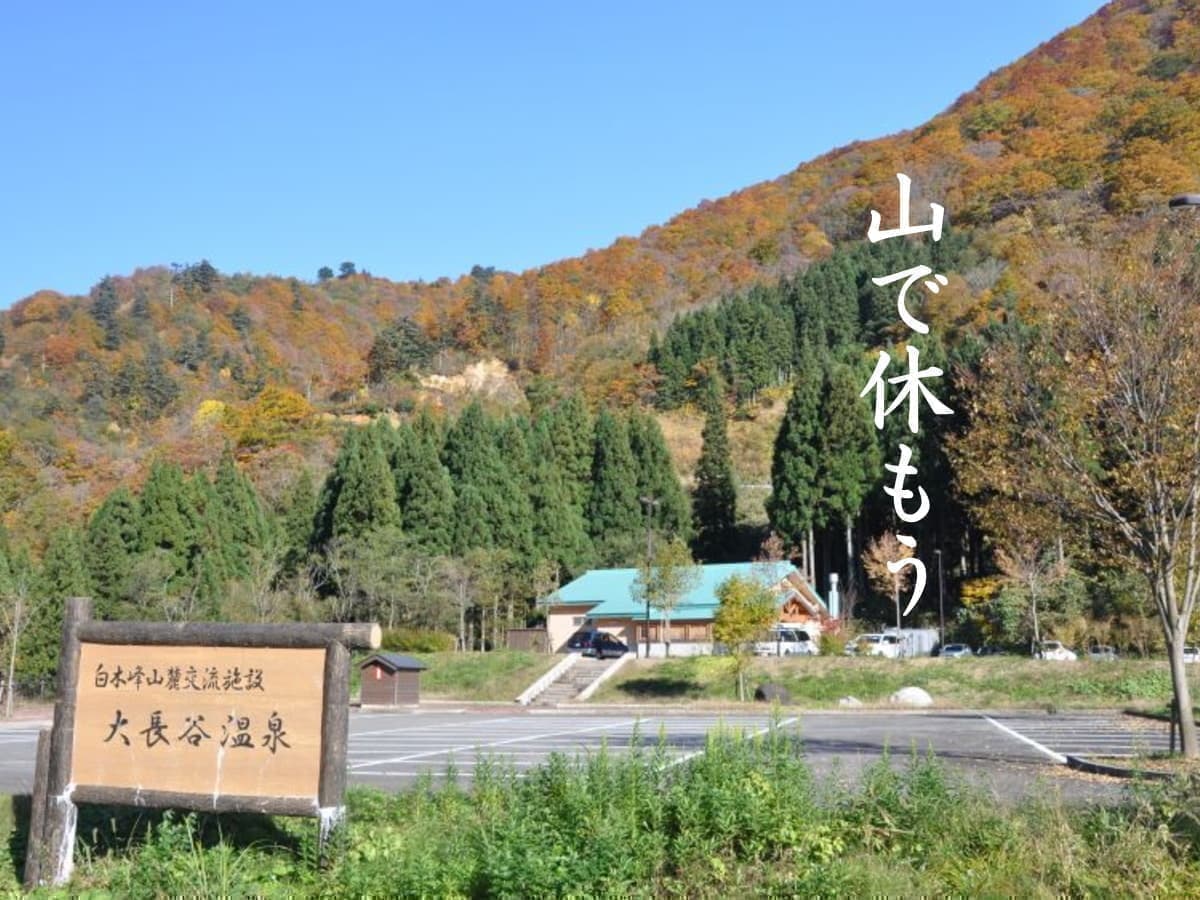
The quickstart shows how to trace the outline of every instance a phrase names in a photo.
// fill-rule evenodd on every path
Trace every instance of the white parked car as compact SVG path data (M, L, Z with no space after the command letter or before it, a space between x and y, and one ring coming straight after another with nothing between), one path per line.
M820 651L816 643L804 629L776 626L771 629L767 636L755 643L755 654L761 656L818 655Z
M868 633L859 636L853 641L847 645L846 652L851 655L880 656L895 658L899 657L900 646L899 640L895 634L889 634Z
M1192 645L1188 645L1183 648L1183 659L1184 663L1195 663L1200 662L1200 647Z
M1059 641L1050 640L1042 642L1038 651L1037 657L1044 660L1059 661L1073 661L1077 660L1077 654L1073 651L1066 647Z

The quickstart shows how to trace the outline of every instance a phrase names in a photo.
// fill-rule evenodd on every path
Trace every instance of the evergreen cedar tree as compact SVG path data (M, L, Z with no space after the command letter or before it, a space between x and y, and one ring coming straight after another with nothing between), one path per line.
M736 549L737 492L728 439L724 406L717 383L711 379L705 402L705 421L702 433L702 449L695 473L695 487L693 493L693 513L698 557L705 562L725 562Z
M622 559L634 557L638 531L644 528L635 462L630 446L628 425L608 410L602 410L596 418L590 493L587 501L586 516L590 536L594 542L601 566L610 567Z
M106 276L92 291L91 315L101 327L104 333L103 346L105 350L116 351L120 345L120 334L117 316L119 301L111 276Z
M578 397L570 397L542 410L534 421L518 415L495 419L475 403L445 430L427 413L394 427L382 420L368 427L348 429L330 472L318 490L307 470L300 470L274 510L270 509L228 453L211 473L187 473L174 462L156 462L139 493L121 487L107 496L82 530L64 529L54 534L39 567L33 593L40 599L21 644L20 671L25 678L52 674L62 611L52 599L81 593L96 597L98 616L160 619L185 598L189 618L217 618L235 589L270 564L274 583L282 586L315 563L329 567L339 554L346 560L407 554L406 559L454 558L503 564L512 600L527 602L534 574L548 566L562 579L599 564L632 565L642 561L646 521L638 490L653 491L662 501L650 525L663 537L688 537L691 512L657 424L650 416L602 411L594 421ZM374 586L360 578L355 589L370 596ZM474 581L500 574L473 573Z
M814 525L818 496L817 487L820 423L819 418L821 380L820 365L816 351L806 343L801 348L794 386L775 442L772 460L772 492L767 502L767 510L773 530L790 546L797 547L807 539L809 531Z

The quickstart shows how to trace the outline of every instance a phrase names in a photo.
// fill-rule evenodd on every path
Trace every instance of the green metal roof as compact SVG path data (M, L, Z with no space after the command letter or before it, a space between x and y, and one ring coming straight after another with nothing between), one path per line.
M596 618L646 618L645 603L634 598L632 588L639 572L636 568L590 570L561 588L546 600L550 603L587 606L587 615ZM773 584L798 570L788 562L758 563L747 562L698 566L702 572L694 588L683 597L671 615L672 622L693 619L711 620L719 602L716 593L718 587L731 576L752 577L767 577ZM661 620L661 615L651 607L651 620Z

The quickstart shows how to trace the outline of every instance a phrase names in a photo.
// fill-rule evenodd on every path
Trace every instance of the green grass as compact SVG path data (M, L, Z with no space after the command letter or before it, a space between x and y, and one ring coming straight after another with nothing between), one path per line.
M438 652L434 653L406 653L428 665L428 669L421 673L420 689L422 698L484 702L510 702L559 661L561 657L523 651L499 650L485 653ZM359 693L361 677L360 665L371 653L355 654L351 667L350 695L355 698Z
M429 667L421 676L422 697L477 701L497 701L510 702L553 666L561 658L545 654L511 650L498 650L485 653L456 653L452 652L413 654Z
M856 658L806 657L755 659L746 680L749 687L768 680L786 686L794 703L813 707L834 706L841 697L852 696L867 704L883 704L900 687L912 685L926 689L940 707L1015 707L1098 708L1128 706L1157 706L1172 693L1166 661L1138 660L1061 663L1014 657L891 660L875 657ZM596 702L735 701L736 691L731 659L719 657L692 657L667 660L640 660L630 664L598 692ZM1200 687L1200 681L1193 680L1193 691Z
M602 749L578 761L559 756L521 778L501 761L483 762L469 790L453 781L436 788L429 781L398 795L356 788L349 794L349 819L340 860L326 872L314 867L313 822L245 816L155 815L81 831L79 861L69 896L144 898L169 896L481 897L969 896L1196 896L1200 889L1200 833L1194 808L1195 781L1142 790L1123 807L1066 809L1052 798L1011 808L963 783L931 758L876 764L852 788L812 776L795 734L776 729L749 741L729 732L711 735L701 756L674 767L661 746L614 754ZM2 866L0 890L16 887L16 866Z

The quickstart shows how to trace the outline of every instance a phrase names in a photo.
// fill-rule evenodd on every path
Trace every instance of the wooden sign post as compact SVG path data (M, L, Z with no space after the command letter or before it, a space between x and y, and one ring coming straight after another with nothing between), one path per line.
M221 812L251 812L319 817L321 852L344 816L349 694L349 648L378 648L381 636L378 624L240 625L217 623L92 622L89 598L67 600L58 673L58 695L52 731L40 734L24 886L65 883L71 875L78 802Z

